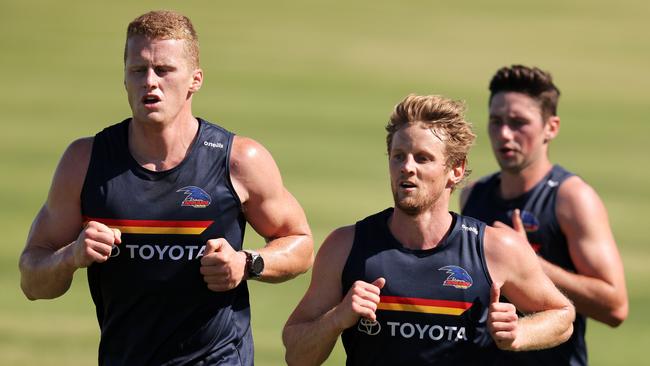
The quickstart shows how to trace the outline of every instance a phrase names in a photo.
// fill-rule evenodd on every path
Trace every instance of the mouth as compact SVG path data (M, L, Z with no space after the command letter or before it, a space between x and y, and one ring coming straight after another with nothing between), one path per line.
M146 106L152 107L153 106L160 102L161 100L159 96L151 94L148 94L141 98L141 102Z
M417 188L417 185L409 181L403 181L399 183L399 187L403 189L412 189Z
M498 149L498 151L499 153L504 156L510 156L514 155L517 151L516 149L507 147L502 147Z

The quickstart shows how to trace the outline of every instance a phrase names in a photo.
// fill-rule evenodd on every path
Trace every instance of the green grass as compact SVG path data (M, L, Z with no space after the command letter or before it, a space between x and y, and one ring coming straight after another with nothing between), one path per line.
M139 2L31 1L0 2L1 70L0 106L2 111L0 141L0 219L4 242L0 249L0 365L86 365L96 363L98 331L83 272L79 272L70 291L58 300L29 302L20 294L17 261L30 223L46 196L52 173L63 150L75 138L92 135L105 126L130 115L122 83L122 52L126 23L148 9L173 8L191 16L199 33L206 82L194 102L195 114L262 142L274 155L287 185L305 207L318 243L332 228L349 223L391 204L386 168L383 126L394 104L410 92L442 94L466 100L479 137L470 159L475 178L496 169L485 133L487 82L498 66L514 63L533 64L552 71L563 94L560 106L563 130L552 146L552 158L582 176L597 189L605 202L625 264L630 301L630 317L618 330L590 321L588 335L591 365L645 365L644 345L650 344L648 325L650 258L644 221L650 211L650 175L645 167L650 155L647 92L650 81L647 24L650 7L644 0L600 1L491 2L373 1L335 2L320 1L182 2L144 0ZM280 337L282 325L306 288L309 274L282 285L251 285L257 365L282 365L283 353ZM344 359L341 346L336 347L327 365L340 365ZM261 240L250 234L248 247L260 246Z

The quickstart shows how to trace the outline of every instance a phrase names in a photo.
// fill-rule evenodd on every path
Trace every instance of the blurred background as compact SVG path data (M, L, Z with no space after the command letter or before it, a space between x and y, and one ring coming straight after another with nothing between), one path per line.
M271 151L282 171L285 183L306 210L318 246L333 228L351 223L392 204L387 176L384 126L393 107L408 93L439 94L465 101L479 139L469 158L474 179L496 170L486 133L488 81L499 67L519 62L551 71L562 93L559 110L562 121L560 136L551 144L552 160L579 174L599 192L606 205L625 266L630 302L630 318L615 331L594 321L588 324L589 357L592 365L647 365L645 348L650 342L650 290L650 250L644 225L650 211L649 134L650 41L650 3L644 0L596 1L574 0L466 2L404 0L399 2L286 0L266 1L62 1L0 1L0 173L0 228L3 238L0 247L0 365L96 365L99 332L83 269L77 272L72 288L60 299L30 302L20 292L17 262L32 220L45 199L53 172L64 149L75 137L88 136L131 115L123 87L123 51L126 26L133 18L151 9L174 9L191 17L199 34L205 83L194 99L194 114L259 141ZM251 284L256 365L283 365L282 326L308 286L310 273L282 285ZM344 353L339 343L326 365L343 365ZM262 240L248 229L246 247L261 247Z

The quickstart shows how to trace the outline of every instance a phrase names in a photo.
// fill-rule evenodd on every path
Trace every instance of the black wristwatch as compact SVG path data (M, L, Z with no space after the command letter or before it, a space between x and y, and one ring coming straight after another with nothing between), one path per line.
M254 251L247 250L243 250L246 256L246 265L245 269L248 278L253 278L253 279L261 277L261 275L264 269L264 261L261 255Z

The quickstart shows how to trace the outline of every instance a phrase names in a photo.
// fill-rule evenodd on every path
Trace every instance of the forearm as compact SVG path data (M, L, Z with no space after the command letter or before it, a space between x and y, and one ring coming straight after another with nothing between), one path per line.
M553 347L558 345L568 340L573 331L573 322L575 318L575 313L573 307L569 306L563 308L543 311L525 316L519 319L517 327L518 331L517 337L515 342L516 346L516 351L524 351L542 349Z
M64 294L69 288L71 284L74 272L76 269L73 264L72 254L69 245L55 251L43 248L32 248L25 250L21 256L19 264L21 275L21 287L26 297L31 300L55 298Z
M283 342L286 349L285 360L288 365L321 365L329 356L342 330L336 327L332 319L332 315L333 309L314 320L305 322L286 325L283 331Z
M306 234L304 235L293 235L280 238L270 241L265 247L258 250L264 260L264 270L259 281L276 283L285 281L295 277L300 274L305 273L312 266L314 258L313 249L313 240L311 235Z
M574 273L566 270L545 260L541 259L542 268L546 274L561 291L574 303L577 312L614 327L620 325L627 315L628 309L627 297L625 293L621 294L619 289L603 280Z

